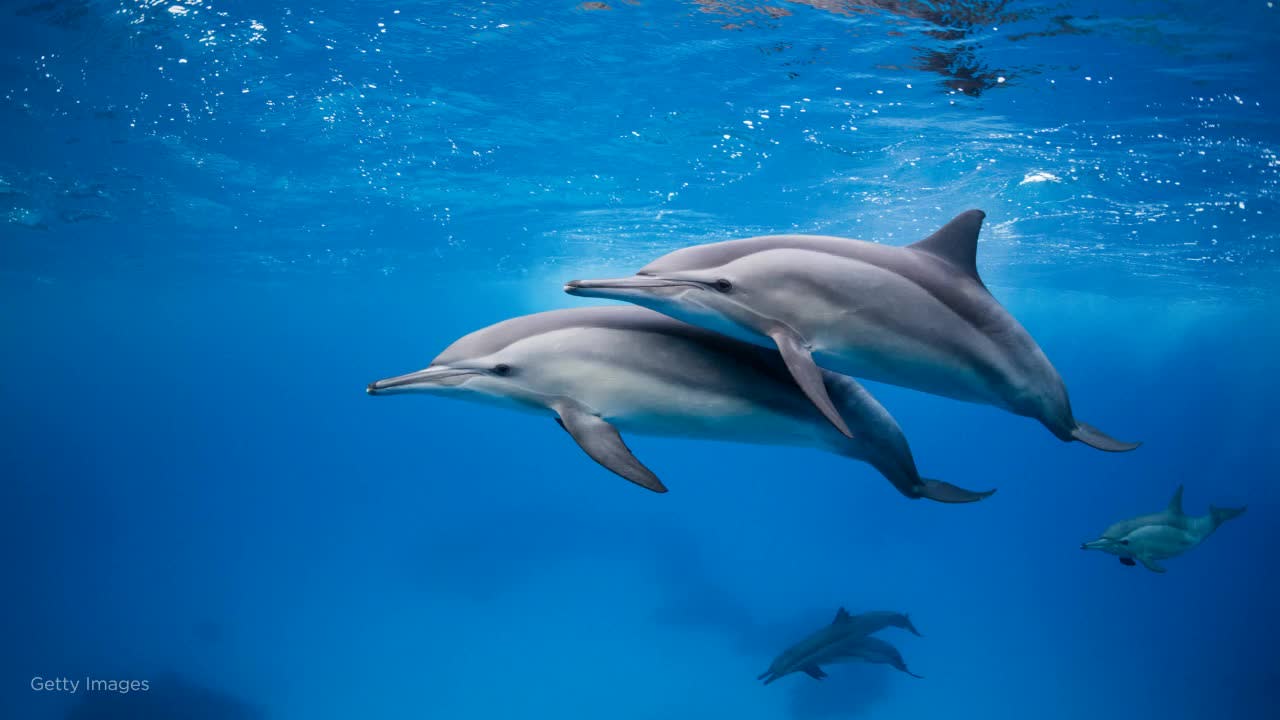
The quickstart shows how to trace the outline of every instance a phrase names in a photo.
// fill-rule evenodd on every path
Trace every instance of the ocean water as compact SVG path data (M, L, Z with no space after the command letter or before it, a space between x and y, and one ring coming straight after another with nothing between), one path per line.
M676 718L831 720L846 718L1265 718L1280 707L1276 365L1280 342L1280 137L1275 86L1280 11L1270 1L928 2L917 0L255 3L230 0L13 0L0 5L0 306L0 717L17 719ZM366 383L421 367L460 335L514 315L597 303L563 294L565 279L624 275L683 245L779 232L824 233L906 245L969 207L986 211L977 264L990 290L1031 332L1067 382L1078 417L1142 448L1119 456L1060 442L1028 418L895 387L866 383L903 426L923 475L1000 492L979 504L956 506L904 499L869 466L811 450L628 435L627 443L671 488L658 496L621 480L589 460L549 418L428 396L367 397ZM755 677L788 645L830 621L837 608L908 612L923 636L883 630L921 680L871 663L830 665L821 683L797 673L765 687ZM1157 574L1078 547L1114 521L1162 508L1180 484L1190 513L1247 504L1248 512ZM35 678L77 680L79 691L35 689ZM147 686L87 690L85 678Z

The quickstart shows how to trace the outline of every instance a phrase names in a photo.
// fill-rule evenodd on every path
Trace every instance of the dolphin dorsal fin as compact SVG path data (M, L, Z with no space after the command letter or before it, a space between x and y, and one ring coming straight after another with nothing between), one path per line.
M1183 492L1183 486L1179 485L1168 504L1167 511L1171 513L1180 515L1183 514L1182 504Z
M973 279L981 283L976 266L977 240L985 214L982 210L972 209L958 215L930 236L908 246L912 249L925 252L945 260L965 272Z
M841 607L838 610L832 623L833 625L851 621L851 616L845 608Z

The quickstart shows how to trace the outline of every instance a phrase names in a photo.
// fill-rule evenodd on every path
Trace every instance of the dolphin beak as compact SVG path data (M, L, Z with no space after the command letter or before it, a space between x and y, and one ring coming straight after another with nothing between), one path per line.
M367 386L366 392L371 395L388 394L456 385L467 377L478 374L475 370L442 366L434 366L421 370L373 382Z
M586 280L572 280L564 284L564 291L571 295L582 297L621 298L644 293L649 290L660 288L667 288L685 285L690 286L697 284L691 282L644 275L610 279Z
M1106 538L1100 538L1095 540L1082 543L1080 548L1083 550L1103 550L1112 545L1113 541Z

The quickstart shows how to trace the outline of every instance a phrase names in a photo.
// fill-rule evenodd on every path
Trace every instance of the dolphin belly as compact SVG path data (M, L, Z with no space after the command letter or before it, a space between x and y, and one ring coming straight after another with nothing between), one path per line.
M790 377L781 372L769 373L734 362L735 358L706 352L690 343L652 335L643 338L644 346L629 354L626 347L637 342L633 334L595 328L582 334L560 355L555 372L562 378L563 393L581 402L622 431L655 436L670 436L774 445L820 446L832 432L793 388Z
M1132 532L1125 538L1128 542L1127 549L1135 555L1144 555L1150 558L1159 560L1168 559L1182 554L1199 543L1199 538L1193 533L1187 530L1173 525L1162 524L1144 526Z
M808 339L820 366L855 377L890 384L965 401L1012 409L1019 404L1016 396L1028 383L1005 348L923 287L899 275L873 265L846 261L843 270L851 276L849 296L837 296L826 301L839 306L828 314L833 318L813 329Z

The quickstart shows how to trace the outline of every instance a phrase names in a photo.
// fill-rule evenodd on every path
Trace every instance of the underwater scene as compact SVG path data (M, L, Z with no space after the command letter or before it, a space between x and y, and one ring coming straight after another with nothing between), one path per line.
M819 720L925 718L1086 720L1273 718L1280 707L1278 377L1280 350L1280 9L1268 0L722 0L490 1L9 0L0 5L0 587L0 717L7 720L646 719Z

